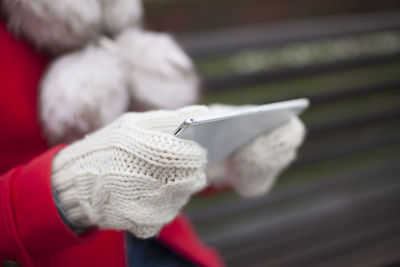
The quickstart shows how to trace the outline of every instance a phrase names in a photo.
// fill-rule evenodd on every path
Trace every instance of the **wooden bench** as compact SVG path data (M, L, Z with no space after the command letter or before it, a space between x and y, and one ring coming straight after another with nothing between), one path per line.
M302 117L308 128L308 135L297 160L281 177L269 195L251 200L242 200L231 191L206 198L199 197L193 200L186 209L206 243L219 249L229 266L382 266L400 262L400 59L400 11L389 11L372 14L333 17L318 19L310 19L259 26L252 26L177 36L179 40L191 56L195 58L198 68L204 79L204 103L218 102L234 104L265 103L299 97L311 98L311 107Z

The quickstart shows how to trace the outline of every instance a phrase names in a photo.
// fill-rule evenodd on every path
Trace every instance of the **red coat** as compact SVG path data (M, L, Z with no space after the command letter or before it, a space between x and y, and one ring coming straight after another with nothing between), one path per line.
M14 260L22 266L56 266L60 267L99 266L112 266L119 267L126 266L125 241L123 232L94 230L82 236L77 236L64 225L57 212L53 199L50 180L52 159L62 145L48 150L46 143L41 134L37 114L37 91L38 83L48 62L46 56L40 54L25 43L14 38L6 29L4 22L0 21L0 149L0 192L0 264L5 260ZM162 230L159 237L160 241L192 262L202 266L223 266L217 253L204 246L193 231L188 221L181 215Z

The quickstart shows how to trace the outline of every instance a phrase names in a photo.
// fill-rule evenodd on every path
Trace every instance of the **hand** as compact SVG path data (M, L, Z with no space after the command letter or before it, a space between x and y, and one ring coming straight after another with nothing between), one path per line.
M163 225L171 221L193 194L204 188L206 184L205 170L206 158L206 151L194 142L177 138L171 134L176 127L189 116L205 114L209 112L209 108L202 106L192 106L175 111L157 111L141 113L127 113L106 127L63 149L54 157L52 172L52 182L60 200L61 206L71 220L87 226L97 226L104 229L116 229L127 230L139 237L145 238L155 235Z
M272 186L279 175L296 157L297 149L303 141L305 133L305 128L302 122L296 116L286 124L275 130L259 137L238 151L228 159L208 167L207 173L208 179L210 184L219 185L229 185L233 187L237 193L244 197L255 197L266 193Z

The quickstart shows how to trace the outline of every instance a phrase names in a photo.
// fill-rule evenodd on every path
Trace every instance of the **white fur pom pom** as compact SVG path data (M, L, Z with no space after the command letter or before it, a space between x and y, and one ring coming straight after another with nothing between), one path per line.
M139 24L141 20L143 13L143 8L140 0L101 0L103 9L103 26L106 32L113 35L120 33L124 29L131 26Z
M84 46L90 40L96 37L100 31L102 10L100 5L97 0L74 1L62 0L3 0L2 3L8 18L8 24L12 31L23 34L37 46L53 52L59 52Z
M129 75L130 87L134 108L140 107L145 108L158 108L171 109L190 104L196 101L198 96L199 81L193 64L189 58L177 44L168 34L148 32L138 29L131 29L122 33L117 40L118 51L127 63L127 67Z
M127 89L125 77L119 59L101 48L90 46L84 50L61 57L54 62L41 83L40 106L40 115L44 130L49 142L53 144L64 142L67 143L83 137L84 135L105 125L121 114L128 110L129 102L129 93Z

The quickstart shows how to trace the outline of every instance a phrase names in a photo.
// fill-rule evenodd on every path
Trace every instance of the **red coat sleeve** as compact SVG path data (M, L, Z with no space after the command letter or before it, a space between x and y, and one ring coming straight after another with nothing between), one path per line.
M204 245L201 241L194 229L191 225L189 221L184 214L180 214L169 224L163 227L158 237L159 241L180 254L192 262L197 266L218 267L224 267L225 265L222 259L218 253L212 249Z
M15 168L0 177L0 262L7 259L16 260L24 266L32 266L32 258L56 252L64 249L90 240L97 234L95 230L81 236L76 235L62 221L57 211L53 198L51 183L51 166L53 157L63 146L58 146L37 157L27 164Z

